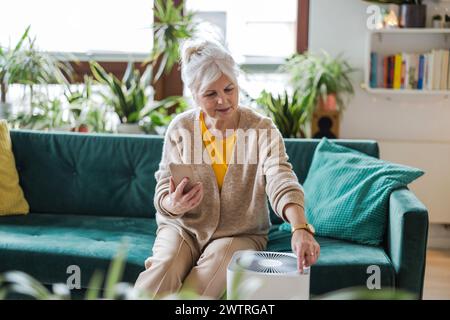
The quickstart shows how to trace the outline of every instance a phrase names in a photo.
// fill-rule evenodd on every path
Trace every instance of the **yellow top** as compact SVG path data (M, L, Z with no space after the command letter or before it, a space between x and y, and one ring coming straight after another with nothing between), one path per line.
M211 133L207 128L204 119L203 112L200 112L200 118L202 134L202 139L206 149L211 159L212 167L216 177L219 190L221 190L226 172L227 170L229 161L232 154L236 138L235 132L234 134L224 139L218 138L211 134Z

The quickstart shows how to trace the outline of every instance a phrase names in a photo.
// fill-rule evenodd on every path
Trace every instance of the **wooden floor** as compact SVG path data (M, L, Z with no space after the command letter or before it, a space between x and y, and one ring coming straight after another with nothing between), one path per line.
M446 250L428 249L427 253L427 257L424 288L423 299L440 299L438 300L446 299L450 299L450 250Z

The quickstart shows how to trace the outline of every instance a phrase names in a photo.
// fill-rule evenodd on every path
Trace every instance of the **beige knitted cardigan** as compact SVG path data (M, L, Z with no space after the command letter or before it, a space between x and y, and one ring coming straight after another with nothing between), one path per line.
M159 228L168 224L177 228L182 236L192 245L192 241L196 241L196 246L201 249L212 240L223 237L256 235L266 236L271 225L267 197L275 213L286 221L281 211L287 203L295 203L304 208L304 194L287 156L282 136L271 119L248 107L240 106L237 110L240 114L235 146L224 180L221 192L219 190L214 172L210 164L210 159L202 141L199 117L200 108L191 109L176 116L169 125L165 137L161 162L155 176L157 182L154 200L154 205L157 210L156 217ZM204 196L200 205L181 216L175 216L162 207L162 198L169 193L170 172L168 163L191 164L196 178L203 183Z

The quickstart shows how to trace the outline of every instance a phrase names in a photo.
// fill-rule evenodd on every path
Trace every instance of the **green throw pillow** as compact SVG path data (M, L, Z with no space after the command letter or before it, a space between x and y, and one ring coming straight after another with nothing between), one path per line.
M324 137L316 148L310 169L303 185L305 194L305 211L307 220L315 227L317 235L346 240L369 245L381 245L387 224L389 196L393 190L405 186L424 174L421 170L407 166L392 163L375 158L349 148L335 144ZM283 230L290 230L290 225L285 223L279 228Z

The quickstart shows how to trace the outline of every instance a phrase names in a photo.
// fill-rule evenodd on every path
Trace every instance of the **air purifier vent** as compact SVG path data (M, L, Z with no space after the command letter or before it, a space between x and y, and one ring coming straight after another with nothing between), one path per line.
M261 252L249 251L239 257L236 261L236 265L244 270L262 273L279 274L292 273L297 271L297 259L295 255L290 253L268 252Z

